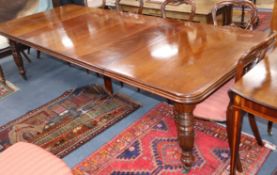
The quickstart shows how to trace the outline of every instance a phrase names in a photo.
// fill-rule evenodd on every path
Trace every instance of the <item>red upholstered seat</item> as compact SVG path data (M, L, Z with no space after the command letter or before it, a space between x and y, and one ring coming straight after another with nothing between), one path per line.
M0 175L72 175L71 170L63 161L54 155L47 151L33 144L22 142L18 142L1 153L0 154Z
M226 84L216 91L209 97L204 101L196 106L194 113L195 116L200 118L207 119L215 121L226 121L226 113L227 107L229 103L228 91L230 88L234 83L234 79L231 79L230 81L226 83Z

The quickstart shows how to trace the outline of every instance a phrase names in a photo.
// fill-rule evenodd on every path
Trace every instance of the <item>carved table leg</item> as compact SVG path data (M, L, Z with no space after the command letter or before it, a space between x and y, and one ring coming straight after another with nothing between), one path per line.
M106 89L107 90L111 93L113 93L112 81L110 77L104 76L104 85Z
M23 63L22 58L20 54L20 51L18 47L17 43L11 40L9 40L10 45L12 52L13 58L15 62L16 66L17 65L19 72L24 79L27 79L25 72L25 69Z
M0 82L4 84L6 84L5 78L1 65L0 67Z
M177 127L178 137L179 144L182 150L181 161L182 162L184 166L184 171L189 172L194 160L192 153L194 144L194 118L193 113L192 113L195 107L195 105L187 104L176 103L174 104L175 114L176 115L175 119Z

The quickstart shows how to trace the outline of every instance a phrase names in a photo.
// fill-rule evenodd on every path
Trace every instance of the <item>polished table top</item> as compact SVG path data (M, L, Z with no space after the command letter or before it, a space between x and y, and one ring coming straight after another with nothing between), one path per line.
M0 24L0 34L6 36L11 39L25 44L43 51L58 58L77 64L89 69L103 74L170 99L177 102L188 103L197 103L205 98L224 83L233 75L235 66L243 52L258 43L266 37L266 34L259 32L253 32L237 29L216 27L209 25L193 23L187 23L154 17L123 13L100 9L96 9L72 5L68 5L47 12L41 13Z
M266 57L262 62L257 65L246 74L240 80L236 82L235 86L232 89L235 93L247 99L257 103L273 109L277 109L277 54L277 49L276 49Z

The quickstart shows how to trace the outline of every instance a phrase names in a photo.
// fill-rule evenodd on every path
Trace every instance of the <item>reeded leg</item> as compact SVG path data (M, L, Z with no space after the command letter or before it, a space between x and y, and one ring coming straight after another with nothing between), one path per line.
M0 82L4 84L6 84L5 78L1 65L0 67Z
M258 144L261 146L262 146L264 145L261 138L259 131L259 130L256 123L255 116L249 113L248 112L248 117L251 128L256 139Z
M230 173L231 175L235 175L237 162L239 158L239 149L240 139L241 133L242 119L241 111L235 107L233 107L232 124L232 130L231 147L231 160L230 162L231 166Z
M20 54L19 47L18 49L17 43L11 40L9 40L10 45L12 52L13 58L15 62L16 66L17 65L19 72L24 79L28 79L26 77L25 69L23 63L22 58Z
M269 135L272 135L272 130L273 122L269 121L268 124L268 126L267 131Z
M189 172L194 160L192 153L194 144L194 120L193 111L195 107L195 105L187 104L176 103L174 104L175 114L176 115L175 119L177 127L178 137L179 144L182 150L181 161L183 163L185 172Z
M111 78L110 78L106 76L104 76L104 85L106 89L107 90L111 93L113 93L112 81Z

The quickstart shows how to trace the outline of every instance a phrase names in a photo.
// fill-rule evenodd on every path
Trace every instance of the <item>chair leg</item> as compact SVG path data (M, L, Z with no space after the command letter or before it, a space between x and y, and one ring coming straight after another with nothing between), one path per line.
M228 131L232 134L231 136L232 138L230 139L231 145L231 155L230 166L231 164L230 171L230 175L235 175L235 169L239 170L238 164L240 160L239 151L240 140L241 134L241 129L243 120L242 119L242 115L240 109L237 109L233 108L231 118L229 116L229 123L231 123L231 125L229 125L230 129L230 131Z
M30 63L31 63L31 60L30 59L23 50L21 51L20 52L26 60Z
M230 104L229 105L227 109L226 116L227 116L226 119L227 119L226 122L226 127L228 139L228 143L229 143L231 149L232 141L232 124L233 126L232 121L232 108ZM242 164L241 164L239 153L238 154L238 159L236 163L236 168L239 172L243 172ZM233 150L230 150L230 154L232 151Z
M272 130L273 122L269 121L268 122L268 126L267 131L269 135L272 135Z
M32 48L28 47L27 50L27 54L30 54L30 49Z
M38 50L37 51L37 59L40 59L41 52Z
M251 114L248 114L248 117L251 128L256 139L258 144L261 146L265 146L264 145L261 138L259 131L259 130L256 123L255 116Z
M245 11L245 7L243 5L242 7L241 20L241 25L244 25Z
M124 86L123 82L120 82L120 86L123 87Z
M4 84L6 84L6 82L4 74L1 66L0 67L0 82Z

